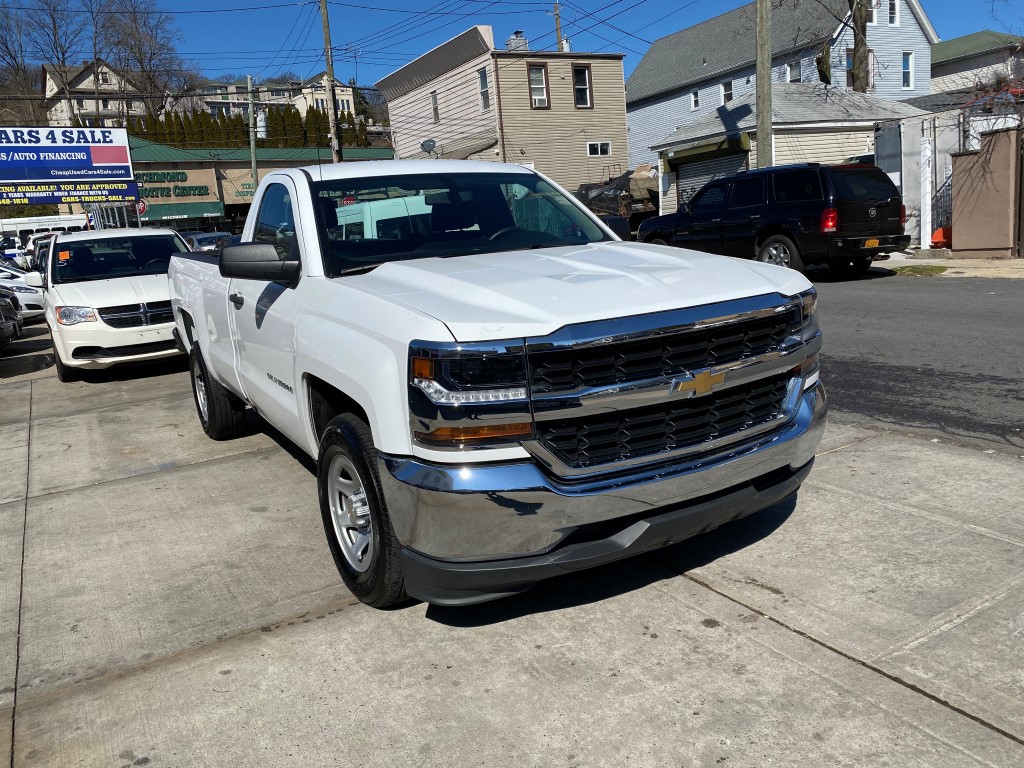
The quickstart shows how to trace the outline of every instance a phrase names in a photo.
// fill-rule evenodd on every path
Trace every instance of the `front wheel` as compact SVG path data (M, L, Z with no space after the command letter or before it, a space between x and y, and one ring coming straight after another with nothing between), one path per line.
M668 243L663 239L659 237L655 237L646 241L647 243L657 245L668 245Z
M360 600L374 608L388 608L406 600L400 556L401 547L394 532L384 498L377 470L377 455L369 428L364 422L350 415L340 415L330 421L321 439L317 470L319 498L323 523L333 559L345 585Z
M791 239L782 235L773 235L764 240L757 251L757 260L762 262L790 268L799 271L803 271L803 264L797 248Z
M55 343L52 343L52 347L56 373L59 381L63 383L74 382L80 380L80 372L76 369L66 365L61 358Z

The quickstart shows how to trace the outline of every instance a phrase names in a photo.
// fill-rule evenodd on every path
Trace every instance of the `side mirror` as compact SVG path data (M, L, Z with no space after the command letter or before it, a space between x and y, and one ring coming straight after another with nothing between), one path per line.
M24 279L26 285L37 288L42 288L44 284L43 276L39 273L30 271L25 274Z
M627 241L632 240L632 233L630 225L627 219L621 216L604 216L600 218L604 224L610 229L621 239Z
M282 282L292 286L296 283L301 271L301 262L297 259L282 260L273 244L262 242L249 242L226 247L221 251L218 261L221 276L229 278Z

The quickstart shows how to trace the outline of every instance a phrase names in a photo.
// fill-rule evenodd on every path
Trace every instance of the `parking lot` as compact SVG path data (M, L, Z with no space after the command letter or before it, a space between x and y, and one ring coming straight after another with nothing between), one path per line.
M813 472L796 499L668 550L555 580L521 596L475 607L443 609L416 604L384 613L359 605L340 584L320 527L312 465L254 415L247 436L224 444L209 441L198 426L184 363L114 370L62 385L53 374L44 327L36 325L0 362L0 565L0 757L15 766L563 765L568 766L1020 766L1024 755L1024 461L1012 454L832 420Z

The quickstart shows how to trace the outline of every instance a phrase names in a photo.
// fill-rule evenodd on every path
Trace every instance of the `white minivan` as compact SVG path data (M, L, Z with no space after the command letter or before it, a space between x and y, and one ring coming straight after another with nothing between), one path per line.
M44 288L45 320L51 332L57 377L62 381L74 380L81 369L98 369L125 362L158 359L181 354L172 335L174 325L166 274L172 254L188 252L188 247L178 234L169 229L117 229L99 231L56 233L40 272L26 275L26 283Z

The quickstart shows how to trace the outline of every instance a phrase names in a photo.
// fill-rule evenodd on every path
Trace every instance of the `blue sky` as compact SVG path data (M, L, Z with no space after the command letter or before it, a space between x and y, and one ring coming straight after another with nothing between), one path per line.
M475 24L490 24L500 46L514 29L522 29L534 49L552 49L555 43L553 3L510 0L355 0L347 4L330 0L329 4L336 73L341 80L357 77L360 84L370 85L411 60ZM179 51L210 77L223 73L251 74L260 80L289 69L304 77L323 70L323 42L318 0L177 0L162 7L175 14L180 36ZM563 31L576 51L615 51L627 54L625 65L627 77L653 40L747 3L740 0L563 0L561 7ZM924 7L942 40L985 29L1024 33L1024 4L1017 0L923 0ZM213 13L209 9L232 9Z

